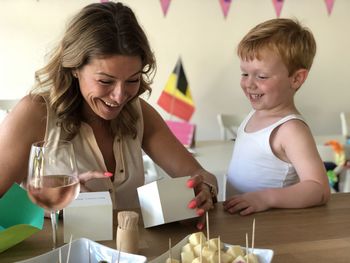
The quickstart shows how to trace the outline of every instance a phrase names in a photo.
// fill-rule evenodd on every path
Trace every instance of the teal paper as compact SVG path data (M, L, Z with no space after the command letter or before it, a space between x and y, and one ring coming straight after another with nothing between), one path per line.
M0 199L0 253L9 248L17 244L43 228L44 218L44 209L32 203L27 194L26 190L22 188L17 184L14 184Z

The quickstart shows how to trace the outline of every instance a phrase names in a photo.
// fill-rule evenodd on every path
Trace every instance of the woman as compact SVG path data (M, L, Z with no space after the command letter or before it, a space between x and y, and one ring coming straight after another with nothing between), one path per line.
M212 207L217 187L216 177L205 171L172 134L158 113L139 96L150 90L151 76L155 69L155 61L146 36L131 9L120 3L107 2L90 4L81 10L71 21L62 40L53 52L47 65L36 73L36 85L28 96L24 97L12 111L0 127L0 148L4 154L0 160L0 195L4 194L14 182L21 183L26 178L28 157L31 144L36 141L65 139L72 141L75 149L82 187L86 191L110 191L114 206L120 209L132 208L138 205L136 188L144 183L144 175L142 157L142 149L172 177L192 176L187 185L195 188L196 198L190 201L188 206L196 210L197 214L202 215ZM204 225L202 219L197 225L201 229Z

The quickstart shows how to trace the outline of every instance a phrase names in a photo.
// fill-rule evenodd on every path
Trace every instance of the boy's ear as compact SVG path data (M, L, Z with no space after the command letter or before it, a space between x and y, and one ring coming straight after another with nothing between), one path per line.
M293 89L298 90L304 82L306 79L308 75L309 71L306 69L297 69L299 70L295 71L291 78L291 82L292 86Z

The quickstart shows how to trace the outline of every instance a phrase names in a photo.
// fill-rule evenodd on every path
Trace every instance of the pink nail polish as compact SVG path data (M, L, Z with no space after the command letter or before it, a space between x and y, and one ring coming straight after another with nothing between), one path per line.
M109 177L113 176L113 174L109 172L105 172L104 175L105 177Z
M188 204L188 208L192 209L196 207L196 202L197 201L193 200Z
M204 224L200 222L200 223L197 224L197 229L202 230L204 226Z
M199 216L201 216L206 212L202 209L198 209L196 212L196 214Z
M190 179L187 181L187 187L189 188L193 188L194 186L194 181Z

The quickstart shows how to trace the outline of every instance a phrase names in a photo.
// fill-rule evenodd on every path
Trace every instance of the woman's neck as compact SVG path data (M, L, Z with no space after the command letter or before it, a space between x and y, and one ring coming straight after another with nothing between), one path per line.
M106 120L97 115L96 113L92 111L90 107L85 103L84 102L82 109L82 120L88 124L93 127L97 126L106 127L110 127L111 120Z

